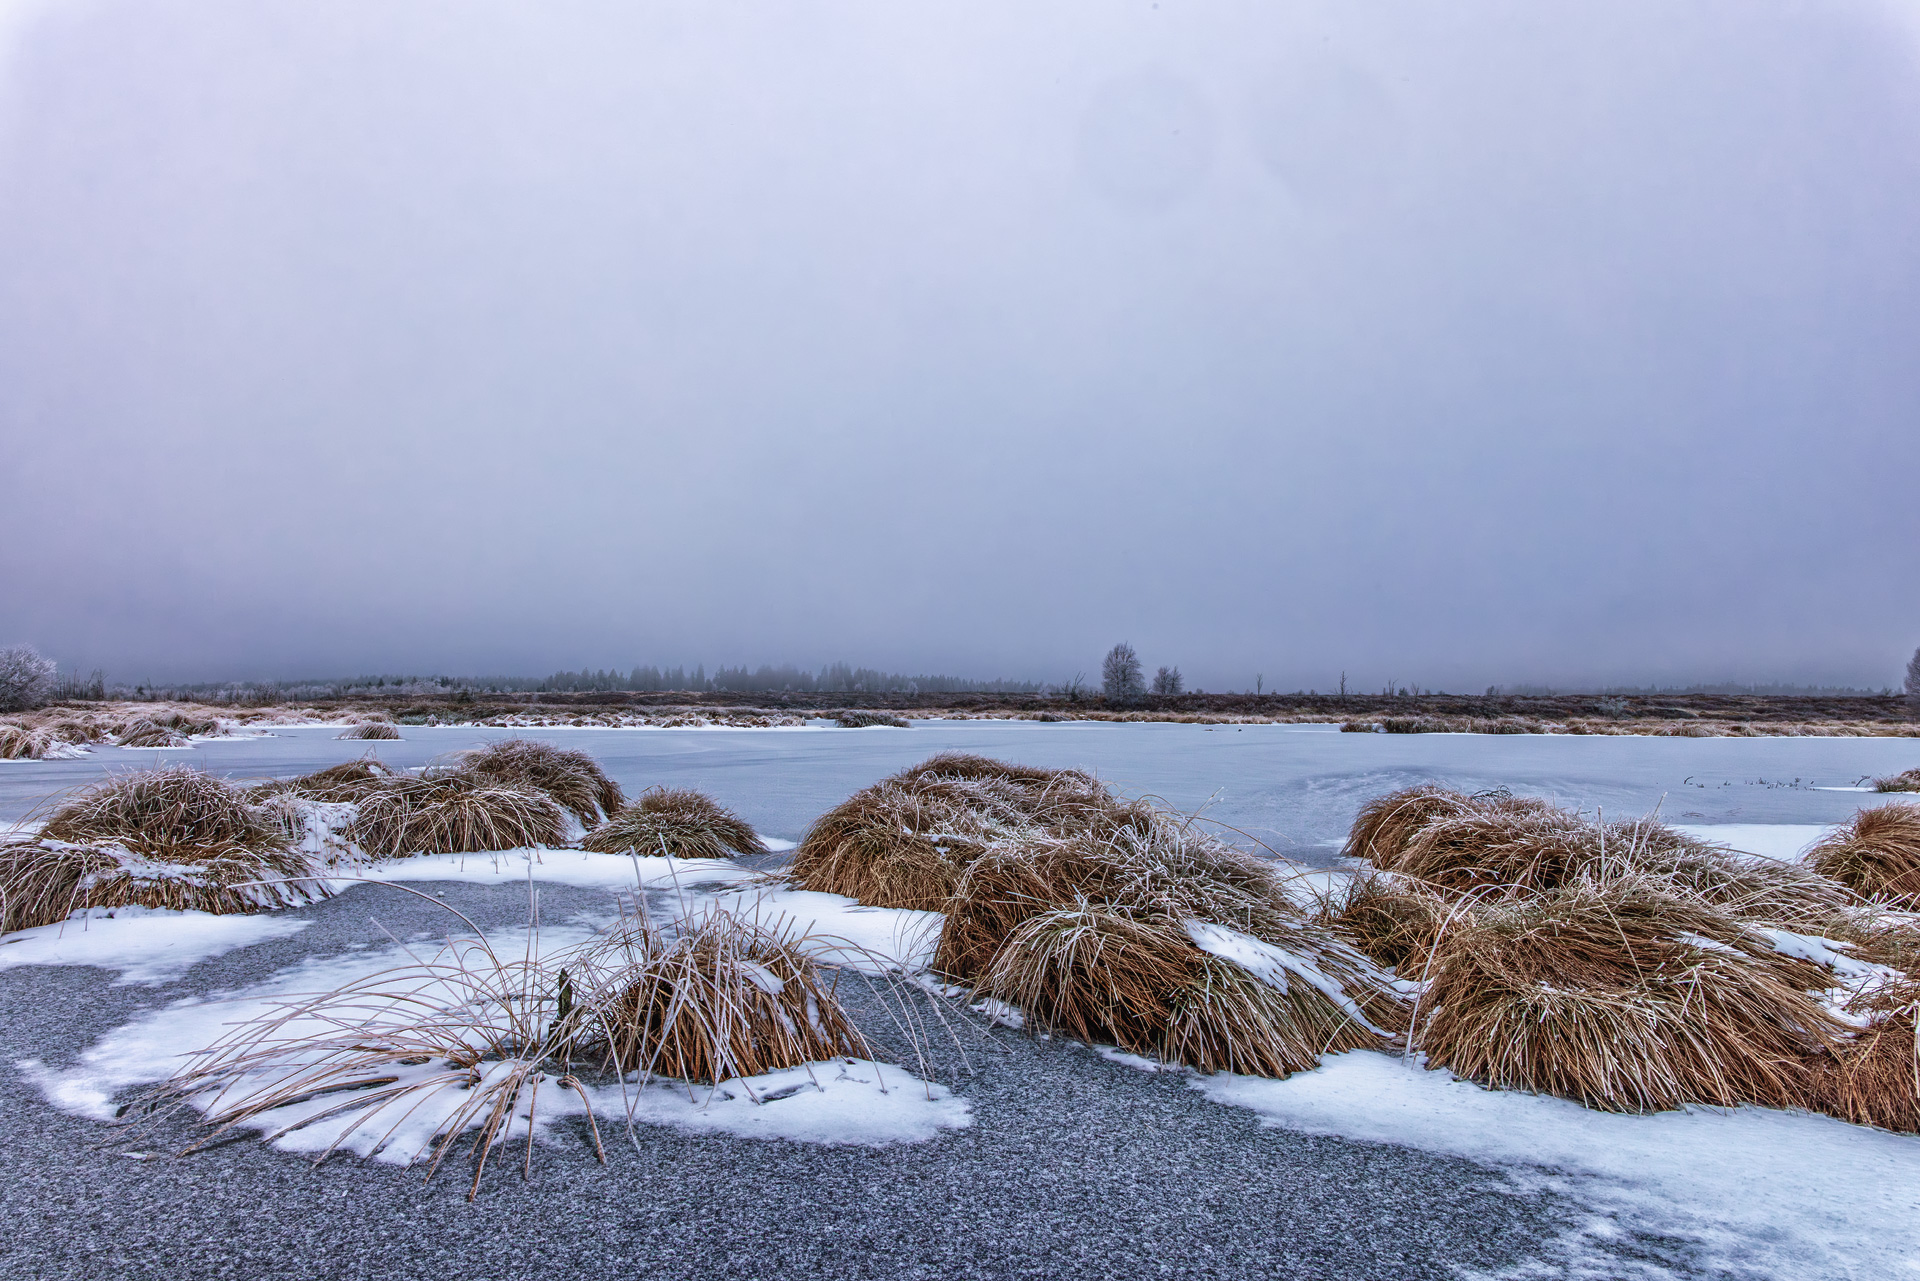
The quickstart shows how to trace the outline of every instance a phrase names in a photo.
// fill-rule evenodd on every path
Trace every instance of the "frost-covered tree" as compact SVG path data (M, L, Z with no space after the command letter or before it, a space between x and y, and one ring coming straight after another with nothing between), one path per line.
M1123 642L1113 647L1106 656L1102 665L1102 684L1104 696L1112 702L1136 702L1146 691L1142 665L1136 653L1130 644Z
M1905 680L1905 691L1910 713L1920 717L1920 649L1917 649L1907 665Z
M1183 677L1177 667L1160 666L1157 671L1152 683L1152 692L1158 696L1173 696L1182 694L1184 690Z
M0 649L0 711L17 711L38 707L46 703L51 696L56 674L56 664L26 644Z

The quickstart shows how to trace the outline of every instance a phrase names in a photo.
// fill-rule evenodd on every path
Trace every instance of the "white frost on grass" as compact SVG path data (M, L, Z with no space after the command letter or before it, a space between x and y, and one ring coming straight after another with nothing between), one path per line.
M96 967L119 972L118 983L162 983L177 977L196 963L254 943L291 936L305 929L311 922L266 915L224 915L131 906L83 910L66 921L18 931L0 938L0 970L27 965Z
M1727 846L1737 851L1773 860L1787 862L1796 861L1808 848L1831 830L1828 824L1727 824L1695 825L1673 824L1673 830L1700 840Z
M1381 1053L1358 1051L1327 1058L1319 1069L1282 1080L1222 1075L1193 1077L1192 1085L1217 1102L1253 1109L1274 1127L1448 1153L1531 1177L1592 1207L1596 1216L1584 1237L1567 1242L1578 1275L1610 1275L1620 1261L1598 1245L1629 1231L1651 1232L1689 1243L1700 1275L1778 1278L1783 1281L1920 1275L1920 1139L1856 1126L1826 1117L1755 1108L1697 1109L1640 1116L1601 1113L1558 1098L1489 1090Z

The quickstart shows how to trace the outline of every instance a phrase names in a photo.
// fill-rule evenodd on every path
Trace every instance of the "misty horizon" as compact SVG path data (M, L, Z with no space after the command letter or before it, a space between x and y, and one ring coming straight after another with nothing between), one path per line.
M310 679L313 672L533 673L654 663L823 667L851 654L877 670L1061 683L1123 638L1201 688L1433 688L1754 685L1885 688L1920 640L1920 512L1909 492L1920 385L1920 19L1895 2L1568 5L1534 11L1475 0L1428 12L1336 6L952 5L733 10L677 3L486 8L42 0L0 6L0 500L0 645L27 641L75 672L141 682Z

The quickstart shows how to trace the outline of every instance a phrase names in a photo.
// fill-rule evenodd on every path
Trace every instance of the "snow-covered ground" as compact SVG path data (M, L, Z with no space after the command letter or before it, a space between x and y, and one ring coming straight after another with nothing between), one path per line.
M1217 1102L1252 1109L1273 1126L1458 1155L1568 1194L1592 1207L1592 1219L1561 1243L1563 1275L1619 1277L1620 1258L1599 1248L1625 1231L1669 1236L1689 1244L1718 1275L1780 1279L1893 1278L1920 1275L1920 1139L1852 1125L1827 1117L1752 1108L1723 1111L1702 1107L1641 1117L1602 1113L1556 1098L1490 1090L1386 1054L1357 1052L1327 1058L1319 1069L1280 1081L1231 1075L1193 1076L1192 1085ZM1650 1262L1644 1276L1672 1275Z

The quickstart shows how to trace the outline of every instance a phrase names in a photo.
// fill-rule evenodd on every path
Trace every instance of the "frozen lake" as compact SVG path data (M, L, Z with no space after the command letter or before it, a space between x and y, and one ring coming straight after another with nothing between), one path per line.
M942 750L965 750L1033 765L1088 768L1128 794L1151 794L1182 810L1199 810L1305 862L1325 862L1366 798L1429 780L1471 791L1501 786L1619 815L1639 815L1660 806L1663 818L1679 824L1826 824L1846 820L1858 807L1894 799L1852 789L1868 778L1920 766L1920 740L1855 738L1688 738L1342 734L1332 726L1135 724L935 721L904 730L545 729L403 728L403 742L338 741L334 729L278 729L273 737L208 741L183 750L95 749L86 759L0 763L0 820L17 820L54 795L114 771L181 761L239 779L295 775L370 753L395 766L416 766L445 753L516 735L587 749L630 791L656 784L695 787L715 795L769 835L796 841L818 815L864 785Z

